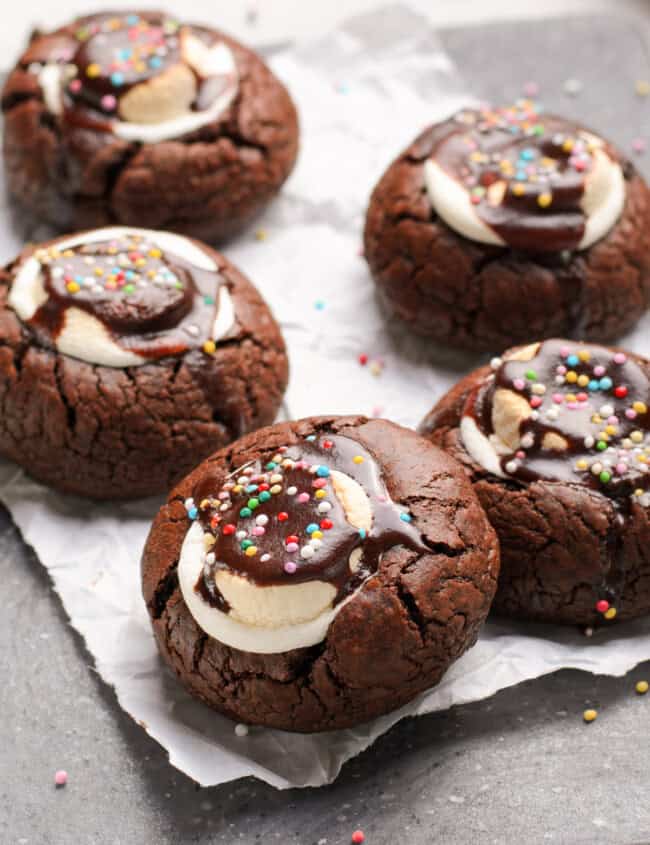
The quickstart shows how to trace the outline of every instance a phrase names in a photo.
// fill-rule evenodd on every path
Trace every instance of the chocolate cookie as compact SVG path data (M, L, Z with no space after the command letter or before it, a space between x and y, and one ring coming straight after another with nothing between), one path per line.
M116 227L80 233L27 249L0 274L0 453L18 463L37 479L61 490L95 498L132 498L165 492L202 458L250 430L274 421L287 382L287 362L283 338L267 306L251 283L220 254L198 242L172 233Z
M450 664L474 643L495 590L498 567L498 543L460 466L417 434L389 422L358 417L322 417L275 425L248 436L206 460L175 489L154 522L143 555L143 591L161 654L190 692L225 715L244 722L306 732L348 727L392 710L438 682Z
M162 12L138 12L102 13L81 18L53 32L35 34L5 83L2 101L4 117L4 153L9 190L20 204L63 231L118 223L175 230L213 243L240 231L275 195L291 170L297 154L298 134L296 111L285 88L256 54L216 29L181 23Z
M534 337L570 336L605 341L618 337L634 325L650 302L650 191L640 175L611 145L571 120L545 114L531 101L519 101L514 107L463 111L425 130L387 170L371 196L365 228L365 254L381 299L389 312L401 318L415 332L441 343L468 349L496 351Z
M462 462L500 539L502 566L494 610L501 614L538 620L591 626L650 614L650 361L620 350L563 340L549 340L513 350L466 377L437 404L421 425L421 432Z

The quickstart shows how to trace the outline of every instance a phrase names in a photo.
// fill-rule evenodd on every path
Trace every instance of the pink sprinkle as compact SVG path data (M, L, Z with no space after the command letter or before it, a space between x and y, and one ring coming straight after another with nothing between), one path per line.
M599 365L594 368L593 372L595 376L600 377L604 375L606 371L604 366L600 365Z
M74 93L78 93L81 89L81 81L78 79L73 79L69 84L69 90Z
M293 574L297 571L297 566L295 562L291 561L287 561L284 565L284 570L289 574ZM295 545L294 543L290 545Z
M382 495L379 495L376 497L378 502L383 503L385 503L387 500L386 496Z
M628 466L625 462L621 462L616 465L616 471L619 475L623 475L628 470Z
M579 408L579 404L576 402L570 402L564 406L571 410L575 410Z
M567 357L570 352L570 348L566 346L562 346L560 350L560 355L563 357Z
M66 770L58 770L55 772L54 779L55 785L58 787L62 787L66 785L68 777Z
M291 542L293 543L288 543L286 546L286 551L291 554L297 551L298 549L298 544Z
M263 536L265 533L265 528L262 526L255 526L252 530L252 534L255 536Z
M567 372L567 367L563 365L561 365L556 368L556 372L560 375L565 375Z
M607 423L610 425L617 425L619 422L619 418L616 416L611 416L607 419Z
M564 398L563 394L556 393L555 395L554 393L552 398L554 403L558 404L562 404Z
M224 500L229 498L229 496L228 492L224 491L223 491L218 494L218 498L221 500Z
M117 102L116 98L112 95L108 94L101 98L101 104L103 109L107 111L111 111L115 109Z
M383 407L381 406L374 406L371 411L371 415L373 418L377 418L382 416L383 412Z
M615 354L613 359L616 364L624 364L627 360L627 356L623 353L620 352Z
M626 417L631 420L636 418L637 414L637 413L634 409L630 408L625 411L625 413Z
M327 484L327 479L323 478L317 478L312 482L312 486L315 488L322 488L326 486Z
M642 138L637 138L632 141L632 150L638 154L642 154L646 149L646 141Z
M523 92L526 97L536 97L539 93L539 84L533 81L529 81L524 84L523 88Z
M524 451L520 450L515 453L515 457L521 460L525 459L526 455Z
M297 501L300 503L305 503L309 502L310 498L309 494L305 492L301 492L297 497Z
M523 390L525 386L525 381L522 379L515 379L513 382L513 386L518 390Z
M534 396L530 399L530 403L531 407L535 408L539 407L542 403L542 399L538 396Z

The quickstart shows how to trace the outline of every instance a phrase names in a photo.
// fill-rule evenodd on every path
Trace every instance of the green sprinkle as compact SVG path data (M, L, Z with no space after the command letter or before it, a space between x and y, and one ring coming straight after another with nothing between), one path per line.
M204 296L204 304L208 305L212 305L216 302L215 301L214 297L210 296Z
M605 484L609 482L610 481L612 476L611 475L608 471L604 471L600 473L599 478L601 482Z
M249 507L245 507L240 510L240 517L245 518L249 517L252 515L252 511Z
M603 451L607 449L607 443L601 440L597 443L596 447L598 451Z
M241 549L244 551L248 548L253 545L253 542L249 539L244 539L241 543Z
M270 461L272 462L267 463L265 468L267 469L265 470L271 471L277 467L277 463Z
M248 508L252 511L256 509L259 505L259 500L256 498L250 498L247 503Z
M531 381L536 381L537 379L537 375L535 371L533 370L527 370L525 374L526 378Z
M260 502L264 502L268 501L271 497L271 496L270 492L266 491L262 491L259 495L259 500Z
M123 287L124 292L129 294L134 292L136 287L132 284L128 284Z

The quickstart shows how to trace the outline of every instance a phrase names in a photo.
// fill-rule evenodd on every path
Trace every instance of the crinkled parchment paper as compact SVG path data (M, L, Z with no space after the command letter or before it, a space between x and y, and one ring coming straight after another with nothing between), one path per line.
M260 222L258 236L249 232L226 252L256 282L275 311L288 341L292 370L285 414L296 417L318 413L376 413L413 427L433 403L476 359L429 350L426 344L407 337L380 316L366 267L359 253L363 215L370 190L389 161L427 124L468 102L456 73L426 21L401 6L359 18L318 42L276 55L271 65L290 86L302 119L302 151L299 164L280 198ZM254 727L246 737L236 737L231 723L188 697L159 661L140 594L139 557L158 501L97 505L48 491L5 462L0 464L0 494L21 531L48 570L74 627L83 635L103 679L114 687L121 706L168 750L171 763L205 786L251 774L279 787L324 785L335 778L344 762L359 753L405 715L417 715L489 696L498 690L564 667L620 676L650 655L650 621L617 627L588 639L573 630L488 623L477 645L453 666L440 685L399 710L358 728L321 735L297 735ZM650 354L649 316L626 342L627 347ZM9 259L21 245L16 231L4 234L1 259ZM360 352L379 360L380 375L356 361Z

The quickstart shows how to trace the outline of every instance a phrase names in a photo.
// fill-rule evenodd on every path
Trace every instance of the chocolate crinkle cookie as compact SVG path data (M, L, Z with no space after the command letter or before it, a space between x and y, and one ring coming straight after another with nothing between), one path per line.
M176 234L120 227L88 231L29 248L0 273L0 453L16 461L35 478L61 490L95 498L132 498L164 492L208 454L255 428L274 421L287 382L287 360L282 335L269 309L251 283L220 254L198 242Z
M184 23L158 11L95 14L81 18L51 33L37 33L7 78L2 97L4 120L4 154L10 193L22 206L62 230L119 223L170 229L214 243L240 231L275 195L293 167L299 145L296 111L286 89L256 54L216 29Z
M442 344L473 350L498 350L536 337L571 336L586 340L610 341L632 328L650 302L650 191L631 163L599 136L570 119L545 114L538 105L526 99L508 107L464 110L424 131L389 167L371 196L365 228L365 253L382 304L415 332Z
M475 490L500 538L502 567L494 610L501 614L535 620L593 626L650 614L650 361L614 348L554 339L507 351L501 358L467 376L438 403L421 425L421 432L464 464Z
M398 707L440 680L449 665L474 643L495 591L499 560L497 540L461 467L422 437L389 422L355 417L324 417L274 425L248 436L206 460L174 490L153 524L142 559L143 590L160 653L192 694L236 721L306 732L350 727Z

